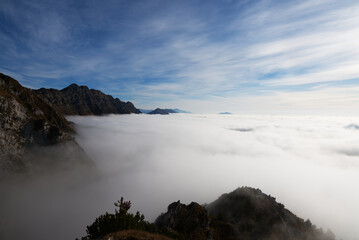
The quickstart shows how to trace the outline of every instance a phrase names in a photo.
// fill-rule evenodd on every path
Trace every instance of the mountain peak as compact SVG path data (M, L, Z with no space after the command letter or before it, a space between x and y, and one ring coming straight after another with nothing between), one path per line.
M68 90L75 91L82 90L89 91L89 88L87 86L81 85L81 86L75 83L72 83L72 84L67 87L66 87L59 91L70 91Z
M202 206L193 202L188 205L180 203L180 201L170 204L166 213L161 214L155 221L156 226L162 229L164 228L171 232L179 233L184 235L185 239L192 239L201 240L214 239L219 240L224 239L228 240L243 239L258 239L299 240L335 240L334 234L328 230L325 234L321 229L317 229L309 220L305 221L295 215L285 208L283 204L276 202L274 197L264 194L261 190L248 187L240 187L232 192L224 194L212 203L203 205Z
M80 86L75 83L73 83L66 88L77 88Z
M11 77L4 74L0 73L0 86L3 86L2 89L4 92L6 88L8 92L9 91L15 94L17 93L15 92L19 92L23 89L25 89L26 88L22 87L20 83L16 80L12 78Z
M123 102L116 98L116 99L109 95L107 95L102 92L98 90L90 89L86 86L80 86L74 83L61 90L51 89L40 89L35 91L42 96L48 103L61 113L65 115L93 115L116 114L120 114L141 113L131 102Z

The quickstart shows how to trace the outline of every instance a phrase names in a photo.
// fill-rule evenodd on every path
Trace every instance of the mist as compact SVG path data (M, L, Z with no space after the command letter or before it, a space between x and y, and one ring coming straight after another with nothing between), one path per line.
M139 211L145 215L148 221L152 221L174 201L208 203L215 200L223 193L229 192L240 186L259 188L265 193L272 195L287 208L299 217L307 219L323 229L330 228L338 238L350 240L359 238L359 230L357 226L359 222L359 194L356 187L359 182L359 138L358 123L355 118L336 117L215 115L176 114L164 116L140 114L142 115L112 115L104 117L69 117L76 125L76 140L94 161L98 171L93 175L77 169L42 175L25 181L20 180L0 185L1 201L1 214L0 233L0 239L19 239L19 236L25 236L29 239L72 239L85 235L86 225L92 223L97 216L107 211L114 212L113 203L122 196L132 202L132 212Z

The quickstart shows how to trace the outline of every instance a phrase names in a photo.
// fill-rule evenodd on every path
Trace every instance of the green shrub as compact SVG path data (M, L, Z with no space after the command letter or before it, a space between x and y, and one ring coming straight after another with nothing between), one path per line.
M143 219L145 219L144 215L140 214L137 210L136 214L127 213L131 206L131 201L123 201L123 198L114 205L119 208L115 210L115 214L106 213L102 215L95 219L95 220L91 225L87 226L87 237L90 239L96 239L104 236L110 233L123 230L130 229L135 229L142 230L150 232L156 232L156 227Z

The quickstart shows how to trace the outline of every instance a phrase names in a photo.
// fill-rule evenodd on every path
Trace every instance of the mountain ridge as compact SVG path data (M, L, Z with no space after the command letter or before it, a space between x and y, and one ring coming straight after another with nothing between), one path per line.
M115 98L110 95L105 94L99 90L94 89L90 89L86 86L80 86L74 83L60 90L51 88L50 89L42 88L34 90L37 94L41 95L44 100L50 105L54 107L56 110L64 115L94 115L117 114L128 114L133 113L137 114L141 112L130 102L124 102L117 98Z
M155 223L159 228L164 227L172 231L178 232L184 235L186 239L201 240L205 240L209 239L216 240L234 240L238 239L245 240L268 239L283 240L335 240L334 234L329 230L325 233L320 229L317 229L309 220L305 221L286 209L283 204L276 202L275 198L262 192L261 190L248 187L241 187L229 193L224 194L212 203L203 205L193 202L188 205L183 204L178 201L169 205L167 212L161 215L156 219Z

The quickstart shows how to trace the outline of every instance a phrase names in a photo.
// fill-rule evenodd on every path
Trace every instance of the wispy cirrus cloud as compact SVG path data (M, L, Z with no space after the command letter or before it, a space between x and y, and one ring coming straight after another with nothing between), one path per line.
M100 4L94 0L83 3L75 3L68 1L59 2L54 5L44 1L1 1L1 20L6 26L0 33L0 46L6 49L0 59L1 71L11 73L15 72L22 76L20 80L29 86L40 87L64 87L72 82L76 82L111 93L119 93L119 97L134 99L137 105L144 105L152 102L150 96L157 96L156 100L179 102L184 98L190 100L209 100L209 96L217 96L225 98L252 95L262 96L263 92L270 92L274 95L296 91L302 91L314 86L325 88L328 83L339 85L358 79L359 48L357 39L359 35L359 5L353 1L314 1L284 2L272 0L268 1L219 2L213 1L185 1L170 3L165 1L145 2L108 1Z

